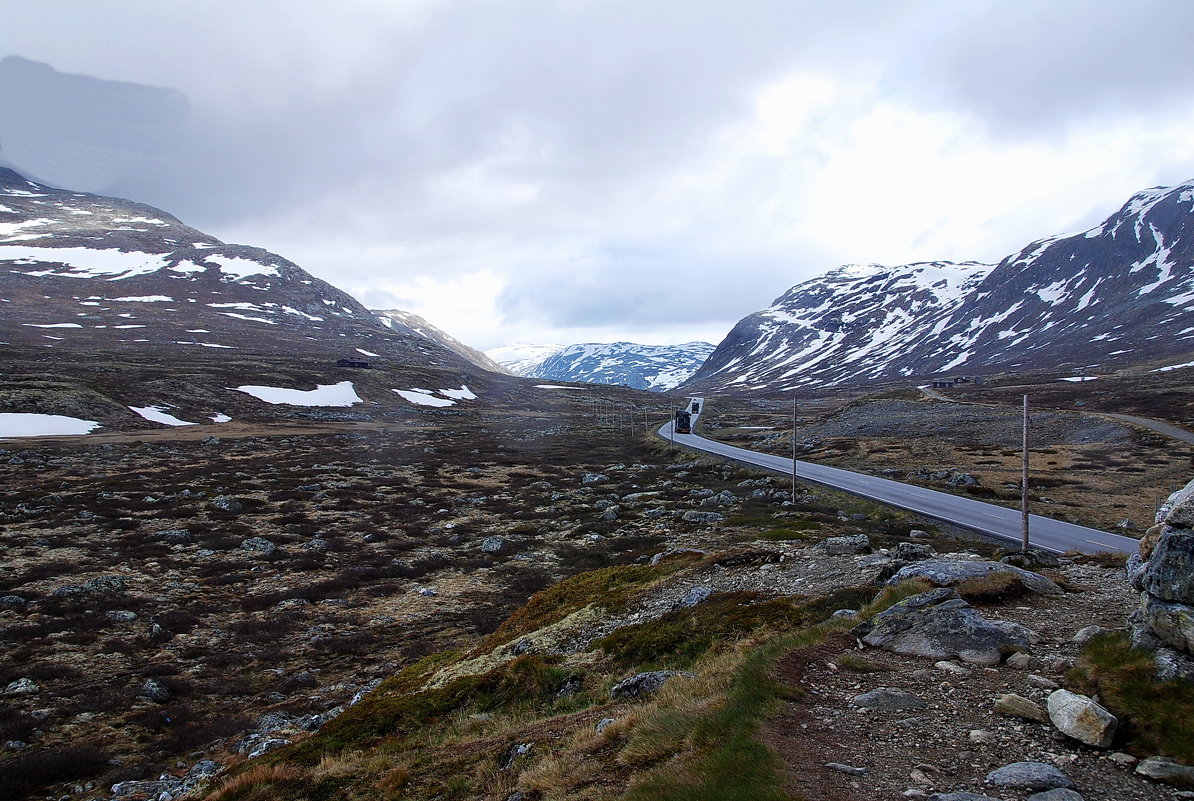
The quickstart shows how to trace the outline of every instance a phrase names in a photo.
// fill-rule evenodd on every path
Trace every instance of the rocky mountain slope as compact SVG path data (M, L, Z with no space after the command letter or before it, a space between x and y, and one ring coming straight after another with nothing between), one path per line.
M456 353L478 367L497 373L515 374L485 354L461 342L452 336L428 322L425 318L411 312L397 309L373 310L375 317L388 328L396 332L428 339Z
M567 346L549 355L536 365L527 367L520 374L528 377L564 381L618 385L661 392L674 389L692 375L714 349L710 343L693 342L676 345L653 346L626 342L610 343L586 343Z
M1080 234L1039 239L995 265L941 262L897 266L847 265L793 287L765 309L741 320L686 386L694 391L740 390L761 392L948 373L988 374L1007 371L1115 366L1189 354L1194 346L1194 181L1179 186L1141 191L1100 225Z
M10 170L0 168L0 343L61 349L150 353L216 351L383 357L427 364L462 366L468 362L428 337L387 328L356 300L280 256L255 247L228 244L187 226L162 210L125 200L62 190L31 182Z

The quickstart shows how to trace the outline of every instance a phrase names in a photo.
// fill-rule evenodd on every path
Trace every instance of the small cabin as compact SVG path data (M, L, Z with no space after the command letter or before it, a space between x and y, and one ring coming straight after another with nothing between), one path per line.
M349 368L370 369L371 366L369 362L361 359L345 358L337 360L337 366L343 368Z

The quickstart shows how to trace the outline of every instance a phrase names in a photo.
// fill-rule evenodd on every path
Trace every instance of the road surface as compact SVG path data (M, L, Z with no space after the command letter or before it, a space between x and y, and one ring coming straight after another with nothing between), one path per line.
M797 479L819 484L956 525L1018 546L1022 542L1021 511L963 497L837 468L805 462L796 462ZM1035 515L1030 515L1030 545L1057 553L1076 551L1086 553L1107 552L1132 553L1138 550L1138 540ZM673 434L671 421L658 428L658 435L679 445L788 475L792 475L793 459L756 452L707 439L695 434Z

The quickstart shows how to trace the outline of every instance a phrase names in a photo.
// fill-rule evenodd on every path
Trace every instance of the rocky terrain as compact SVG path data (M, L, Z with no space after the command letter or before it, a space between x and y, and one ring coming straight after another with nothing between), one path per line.
M1036 573L949 578L995 550L906 515L816 489L791 498L784 480L665 450L664 444L595 427L582 401L555 413L436 417L433 412L404 422L316 421L323 431L243 427L204 437L175 430L10 444L0 458L7 494L0 508L8 572L0 585L4 749L0 779L6 797L157 798L163 793L222 798L657 798L658 785L690 788L717 779L712 743L737 739L694 732L741 725L781 757L751 773L808 799L917 797L963 789L1020 799L1028 792L986 783L988 772L1020 760L1058 767L1087 798L1173 798L1171 788L1132 773L1137 759L1168 751L1126 726L1107 749L1081 745L1013 703L1011 716L994 711L1005 695L1020 695L1045 716L1054 683L1084 695L1082 628L1121 628L1135 600L1117 560L1069 559ZM953 645L926 655L870 645L860 619L938 583L953 587L981 620L1030 628L991 651ZM775 677L762 696L728 701L759 668ZM894 707L872 706L860 697L880 688L899 690ZM707 718L727 702L742 719ZM919 579L877 599L883 584Z
M1032 243L996 264L934 262L899 266L847 265L788 289L767 308L741 320L684 388L693 393L736 392L768 393L914 377L926 379L946 374L987 376L1006 372L1051 369L1107 369L1165 358L1182 359L1194 352L1194 240L1189 233L1194 220L1194 181L1174 187L1159 187L1139 192L1098 227L1079 234L1050 237Z

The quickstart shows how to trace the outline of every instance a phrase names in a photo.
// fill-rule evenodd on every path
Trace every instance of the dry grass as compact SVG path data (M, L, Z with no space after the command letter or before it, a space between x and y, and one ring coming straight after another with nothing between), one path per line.
M205 797L204 801L282 801L293 798L296 791L301 789L307 777L305 771L293 765L257 765L227 780L217 789Z

